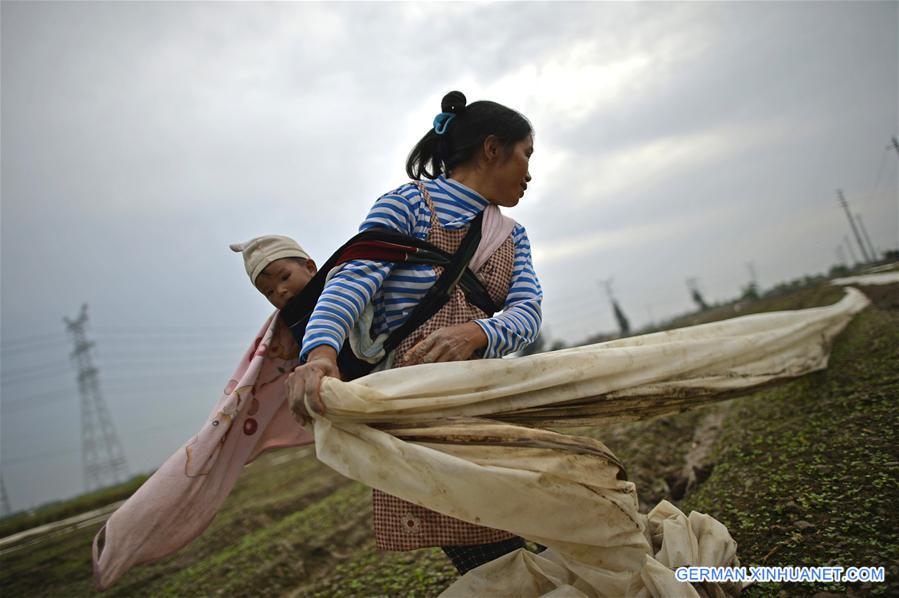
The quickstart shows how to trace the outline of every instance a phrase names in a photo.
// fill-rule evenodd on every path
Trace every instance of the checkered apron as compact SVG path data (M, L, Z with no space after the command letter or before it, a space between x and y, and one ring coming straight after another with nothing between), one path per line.
M435 546L451 546L493 543L516 537L505 531L474 525L424 508L377 490L373 490L373 522L378 547L383 550L402 551ZM448 302L432 317L401 342L395 351L396 367L404 367L404 354L421 340L438 329L491 316L468 302L461 290L457 286ZM476 273L496 305L503 305L511 283L514 260L514 245L511 234ZM445 251L455 254L468 229L447 230L439 223L436 210L424 185L417 184L431 212L431 227L426 240ZM442 273L443 267L435 266L437 277Z

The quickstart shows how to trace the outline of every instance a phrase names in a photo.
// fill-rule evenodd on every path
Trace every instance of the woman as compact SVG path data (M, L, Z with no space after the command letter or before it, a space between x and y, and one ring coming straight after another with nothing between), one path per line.
M424 239L450 253L455 253L474 218L490 206L515 207L531 181L528 166L533 150L533 131L526 117L498 103L479 101L467 106L464 94L452 91L444 97L433 126L412 150L405 169L412 181L378 199L359 230L384 227ZM502 313L492 317L468 302L462 291L456 288L449 302L410 335L395 349L394 366L504 356L524 348L536 338L541 322L542 292L532 266L529 242L524 228L515 222L510 233L474 272ZM302 344L301 364L288 378L288 391L293 410L306 418L305 401L317 412L325 413L318 393L324 376L340 377L337 361L338 351L369 302L374 309L370 336L391 332L401 326L443 270L439 267L417 264L396 264L373 260L348 261L327 283L308 322ZM374 490L373 499L374 526L378 545L382 550L406 550L441 545L461 573L522 546L524 541L511 534L453 519Z

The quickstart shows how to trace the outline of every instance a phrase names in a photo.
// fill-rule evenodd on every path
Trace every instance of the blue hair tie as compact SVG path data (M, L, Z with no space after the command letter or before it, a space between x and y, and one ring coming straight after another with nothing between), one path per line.
M433 125L434 130L437 135L443 135L452 119L455 118L456 114L447 112L442 112L434 118Z

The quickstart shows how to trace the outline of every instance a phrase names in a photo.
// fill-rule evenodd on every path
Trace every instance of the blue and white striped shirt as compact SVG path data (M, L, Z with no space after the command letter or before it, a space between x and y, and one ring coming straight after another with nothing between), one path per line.
M374 314L373 327L375 335L392 331L404 323L426 292L437 281L434 267L423 264L401 264L372 260L354 260L345 263L327 282L310 318L302 344L301 362L314 347L328 345L338 351L366 305L373 300ZM511 284L502 312L491 318L476 320L487 336L488 342L484 357L500 357L522 349L536 338L542 319L541 309L542 291L532 265L530 246L524 227L519 224L513 229L514 261ZM360 231L383 226L425 240L431 227L431 211L416 185L408 183L378 199L360 227ZM442 177L424 182L437 212L437 217L444 229L455 230L465 228L475 216L486 208L489 202L479 194L458 182Z

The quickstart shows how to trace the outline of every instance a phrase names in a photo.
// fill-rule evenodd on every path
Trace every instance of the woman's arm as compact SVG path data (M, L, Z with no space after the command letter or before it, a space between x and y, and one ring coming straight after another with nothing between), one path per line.
M542 291L532 265L529 240L523 227L519 224L512 232L515 249L511 284L502 313L494 317L451 326L437 330L411 348L405 355L406 364L428 363L467 360L477 349L484 349L484 357L501 357L524 348L536 338L542 319L541 305Z
M515 247L513 272L509 291L502 312L497 316L475 321L483 330L487 338L484 354L485 358L500 357L519 351L535 340L542 322L541 306L543 294L532 264L530 243L524 228L519 224L513 231L513 240Z
M373 260L353 260L345 263L327 282L308 322L302 344L299 366L288 376L287 391L292 411L302 424L310 418L305 406L306 399L315 412L322 413L324 409L319 396L322 377L340 377L336 359L341 346L364 308L380 289L393 267L392 263ZM388 228L421 237L422 231L416 201L421 196L416 196L414 186L406 185L393 192L381 197L374 205L360 227L360 231L377 227Z
M353 326L359 318L364 308L372 299L381 287L393 268L394 263L372 260L353 260L343 264L341 268L326 284L308 322L302 344L300 362L305 364L311 351L321 346L328 346L338 352ZM361 225L360 232L376 227L392 229L403 233L421 235L416 206L417 191L412 185L406 185L378 199Z

